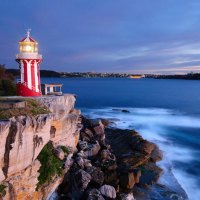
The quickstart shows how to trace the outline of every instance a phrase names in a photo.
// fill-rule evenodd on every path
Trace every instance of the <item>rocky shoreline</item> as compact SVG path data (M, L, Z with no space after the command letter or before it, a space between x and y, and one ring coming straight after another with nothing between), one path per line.
M75 97L69 94L64 96L55 96L43 97L35 99L27 99L34 108L32 112L27 115L20 116L21 112L11 118L2 120L0 124L2 140L1 141L1 148L0 199L7 200L27 200L31 199L36 200L65 200L69 199L80 200L107 200L111 199L124 200L171 200L182 200L187 199L186 195L181 195L172 188L162 185L157 182L163 170L155 164L162 159L162 153L155 144L144 139L136 131L119 129L115 128L114 123L115 119L112 120L100 119L91 120L81 115L79 110L74 109ZM41 111L44 105L49 112L45 114L36 111ZM42 105L38 107L37 101ZM128 112L128 110L122 110L122 112Z
M162 159L162 153L156 145L144 139L136 132L132 130L126 130L109 128L109 122L105 120L90 120L82 116L82 128L80 132L80 136L76 153L68 155L65 161L65 175L63 181L58 188L56 192L57 194L52 195L52 199L63 200L71 199L84 200L102 200L106 199L129 200L139 199L144 200L152 199L150 190L152 186L164 188L164 186L155 184L162 173L162 169L157 166L156 162ZM164 194L163 199L174 199L169 197L165 194ZM156 197L153 199L161 199Z

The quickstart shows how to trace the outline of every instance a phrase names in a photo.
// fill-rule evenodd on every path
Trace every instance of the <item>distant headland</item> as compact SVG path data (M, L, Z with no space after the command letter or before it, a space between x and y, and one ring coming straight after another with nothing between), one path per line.
M110 73L92 72L58 72L50 70L40 70L40 73L41 77L54 77L73 78L77 78L81 77L86 78L134 78L136 79L141 78L145 78L164 79L176 79L195 80L200 80L200 73L191 73L180 75L176 74L172 75L166 75L148 74L141 74L123 73ZM6 71L16 77L20 75L20 73L19 69L6 69Z

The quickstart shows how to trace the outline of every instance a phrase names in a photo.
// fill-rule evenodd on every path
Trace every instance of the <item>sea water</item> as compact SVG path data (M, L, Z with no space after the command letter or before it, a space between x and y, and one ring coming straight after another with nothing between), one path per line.
M134 129L140 133L145 139L155 142L163 152L165 158L158 164L166 171L160 179L160 183L163 183L176 192L180 192L181 187L185 190L190 200L200 200L200 121L200 81L184 80L141 79L115 78L43 78L42 83L63 83L63 93L72 93L77 95L77 102L76 106L82 110L82 113L92 118L104 118L112 120L114 122L113 126L125 129ZM130 112L122 112L122 108L127 110Z

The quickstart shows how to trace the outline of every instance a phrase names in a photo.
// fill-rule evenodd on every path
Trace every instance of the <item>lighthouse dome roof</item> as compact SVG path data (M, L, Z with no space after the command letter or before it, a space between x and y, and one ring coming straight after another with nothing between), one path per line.
M36 40L35 40L29 36L28 38L28 36L19 41L22 42L36 42Z
M38 42L36 40L31 37L30 36L30 30L28 30L26 36L27 37L25 37L21 40L19 41L22 42L35 42L33 43Z

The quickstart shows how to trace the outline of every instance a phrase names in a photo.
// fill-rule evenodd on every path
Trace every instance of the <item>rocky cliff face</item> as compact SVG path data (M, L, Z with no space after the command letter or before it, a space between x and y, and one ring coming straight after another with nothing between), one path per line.
M41 165L37 158L44 146L51 140L54 147L61 146L67 146L73 150L75 149L79 138L80 122L79 118L80 114L79 110L74 110L75 99L74 95L65 95L63 96L47 96L36 98L36 100L48 107L51 112L50 114L43 114L35 116L22 116L14 117L4 121L0 121L0 134L1 138L0 143L0 182L7 186L5 189L7 192L3 199L7 200L34 199L40 199L45 198L41 194L35 191L39 175L38 171ZM55 182L54 187L60 183Z
M124 130L104 127L110 122L103 120L90 120L82 116L82 124L83 126L80 132L80 136L76 151L71 158L71 166L65 175L62 183L56 191L59 200L65 199L88 200L108 200L112 199L121 200L135 200L133 193L139 188L147 187L156 182L161 172L160 168L156 166L156 161L161 159L162 155L157 146L154 144L145 140L136 132L132 130Z
M75 149L78 142L79 137L79 133L81 126L81 122L79 117L80 115L80 111L75 109L74 110L75 100L76 100L74 95L67 95L63 96L54 96L50 97L46 96L39 98L38 100L49 108L52 114L52 117L50 131L50 139L53 143L55 147L61 145L70 147L74 150Z

